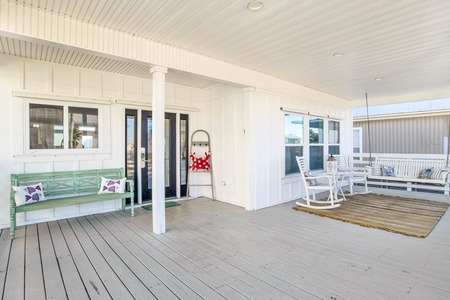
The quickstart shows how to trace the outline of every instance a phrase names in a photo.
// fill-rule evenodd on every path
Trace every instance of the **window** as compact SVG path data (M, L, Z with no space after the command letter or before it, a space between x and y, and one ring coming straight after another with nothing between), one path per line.
M285 112L284 119L285 124L284 129L285 140L284 144L285 152L285 175L300 173L295 158L297 156L302 156L309 157L309 166L311 170L323 170L325 165L325 161L329 154L337 155L340 154L341 136L340 127L341 123L338 121L306 115L293 114ZM304 136L308 137L305 140Z
M309 125L310 160L309 164L311 170L324 169L324 120L320 118L310 118Z
M74 107L29 103L29 146L31 150L38 149L98 149L98 108Z
M62 148L63 144L63 106L58 106L35 104L30 104L29 113L30 123L30 149L55 149Z
M340 153L340 123L337 121L329 121L328 132L328 154L339 155Z
M303 156L303 146L304 140L303 136L304 128L303 118L302 116L286 114L285 117L285 173L286 175L299 172L295 157L298 156Z
M362 128L360 127L356 128L353 128L353 152L356 153L362 153Z
M94 148L98 148L98 110L93 108L68 107L69 123L69 148L74 149L79 148L90 149Z

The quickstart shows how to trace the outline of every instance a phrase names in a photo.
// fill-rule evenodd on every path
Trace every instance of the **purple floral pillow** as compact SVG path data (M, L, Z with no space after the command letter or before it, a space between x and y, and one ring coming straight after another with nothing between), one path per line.
M98 194L113 193L124 193L125 191L125 186L126 178L118 179L110 179L102 177L100 189L98 193Z
M15 193L15 201L17 206L19 206L37 202L44 201L46 200L43 190L42 185L42 183L38 183L38 184L30 186L14 186L12 187Z

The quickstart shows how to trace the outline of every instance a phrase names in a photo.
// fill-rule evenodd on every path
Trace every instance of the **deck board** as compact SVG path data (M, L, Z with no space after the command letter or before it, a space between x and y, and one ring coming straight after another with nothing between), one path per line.
M94 227L99 233L108 245L123 262L130 270L133 273L133 277L139 274L138 277L132 280L140 281L146 289L148 289L151 295L145 296L145 299L156 298L163 299L173 295L169 289L163 285L165 284L155 276L151 272L145 265L141 264L137 257L139 257L139 253L134 253L128 250L121 242L126 239L112 223L107 221L102 215L90 216L86 218L92 223L100 222ZM134 294L133 296L140 298L143 295ZM135 287L131 290L140 289L139 287ZM112 235L114 231L115 235Z
M423 239L409 237L320 217L292 210L293 202L255 211L247 211L235 206L203 198L180 202L181 206L166 209L167 232L158 236L152 232L152 212L137 207L135 217L121 211L18 227L15 240L11 243L8 228L0 231L0 284L3 299L397 299L450 299L450 211L446 213L431 234Z
M0 239L0 295L1 293L0 298L3 293L5 285L5 281L7 273L10 253L11 242L10 237L10 233L9 229L3 229L1 230Z
M26 270L25 277L25 298L45 299L45 292L43 276L40 253L39 246L39 242L37 234L37 225L27 226L26 231L26 237L25 260L26 264L25 266Z
M227 272L223 267L221 268L220 266L222 262L218 260L213 257L205 257L200 255L201 248L200 250L199 247L195 253L194 252L195 256L190 256L191 261L193 259L197 264L203 268L208 268L212 265L216 266L222 270L227 273ZM240 294L249 295L253 298L264 299L268 299L267 295L259 291L249 291L249 288L252 289L252 286L249 284L244 285L240 284L245 288L246 292L239 292L239 289L235 288ZM146 221L137 221L142 225L140 226L145 226L145 224L151 224L151 220L152 219L148 218L149 214L148 212L142 211L140 215L146 219ZM228 272L228 274L232 275L235 281L234 282L238 281L242 281L244 276L240 277L233 275ZM174 253L173 258L175 260L180 257L177 253ZM185 262L182 266L192 265ZM216 271L218 270L213 270Z
M301 277L302 281L301 287L318 297L328 298L337 296L321 287L328 281L335 282L345 280L340 277L330 277L327 271L318 273L314 266L310 266L308 260L314 265L313 253L308 252L304 252L307 262L298 262L293 259L294 254L289 252L294 248L287 247L286 252L279 251L285 246L273 243L269 236L260 242L252 237L254 235L264 238L266 232L261 232L261 228L255 228L253 232L248 229L244 232L251 235L239 238L242 231L239 225L239 220L234 220L228 224L232 224L237 230L232 230L228 228L224 230L223 226L216 226L211 222L206 226L201 226L189 228L189 232L212 244L219 239L224 241L219 245L223 249L229 248L233 256L240 257L245 261L251 258L259 257L261 266L266 267L271 264L276 268L278 268L285 278L291 277L290 284L294 284L295 278ZM342 290L340 294L353 295L349 290ZM365 298L359 293L356 298L361 299ZM374 298L373 291L370 291L371 298ZM290 269L290 273L285 271Z
M39 242L42 264L43 279L45 284L45 292L47 299L64 299L66 295L65 289L58 262L55 252L54 248L47 223L38 224Z
M269 253L265 251L260 251L258 247L248 247L248 239L242 238L237 238L239 232L234 233L231 237L224 234L220 234L212 235L207 238L208 234L206 234L202 228L193 228L189 232L194 232L197 237L202 239L207 243L214 244L215 240L220 239L225 240L221 245L221 249L231 254L234 260L240 259L234 263L238 265L245 262L263 270L268 274L272 275L288 284L303 290L302 297L306 297L310 294L325 298L329 297L333 297L332 293L321 287L326 279L326 274L321 274L321 277L317 276L315 280L308 280L307 277L311 277L311 272L300 268L292 268L292 260L285 264L283 257L279 257L276 253ZM263 243L260 247L267 247L267 243ZM363 299L362 295L358 293L358 299ZM345 290L345 294L349 295L351 291ZM216 228L211 225L210 226L211 231ZM193 246L198 245L194 241ZM180 239L184 236L182 232ZM228 258L228 262L233 261ZM288 287L288 289L293 287Z
M68 223L76 236L89 260L111 296L112 297L118 299L133 299L132 294L113 268L109 264L108 259L101 250L102 249L97 248L93 241L102 239L98 233L90 235L84 230L79 222L85 220L84 218L79 218L79 220L75 219L67 219ZM124 278L122 279L126 280L128 279ZM83 267L78 265L76 266Z
M58 222L49 222L49 230L52 237L53 244L58 263L60 267L61 277L63 280L66 294L69 299L90 299L89 295L78 272L77 265L71 252L74 248L70 247L66 242L66 240L72 238L73 233L68 231L66 227L68 227L67 222L65 220ZM16 239L14 241L15 244Z
M201 298L208 299L212 297L214 299L223 298L216 294L212 288L203 282L197 277L188 272L185 267L177 263L177 261L173 258L178 256L173 250L163 245L152 231L151 226L152 222L144 222L137 216L131 220L137 234L147 245L141 244L143 248L147 248L151 245L153 251L151 253L155 258L159 262L167 269L175 270L178 278Z
M59 226L64 234L64 236L67 246L70 250L72 260L76 264L78 273L80 278L79 279L83 284L83 289L85 289L89 298L94 299L103 299L110 296L103 282L95 270L77 238L66 220L62 220L54 223Z
M8 263L7 272L3 294L3 299L25 299L25 284L24 280L25 268L25 227L19 227L15 232L17 239L12 244L10 250L10 258Z
M180 245L174 243L164 235L161 235L157 238L168 247L175 251L178 255L173 255L171 256L174 261L180 265L182 264L185 269L192 274L194 274L203 282L214 289L221 295L226 298L233 299L245 299L241 294L227 286L221 281L210 274L204 272L204 267L208 266L208 263L199 265L195 263L195 258L193 257L198 255L187 253L183 253L184 248Z
M178 276L178 266L172 262L161 252L154 247L154 243L149 238L153 233L148 230L144 230L134 224L136 223L128 218L124 219L123 216L116 214L105 214L105 217L119 228L131 241L123 244L139 257L140 261L148 267L174 294L177 298L184 299L202 299L183 279L182 276Z

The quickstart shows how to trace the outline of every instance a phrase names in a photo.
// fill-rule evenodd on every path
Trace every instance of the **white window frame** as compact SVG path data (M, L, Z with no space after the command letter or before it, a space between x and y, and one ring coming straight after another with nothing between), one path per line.
M57 154L66 153L81 153L85 154L101 152L103 135L102 124L102 105L97 105L84 102L68 102L64 101L29 99L25 99L25 117L24 152L26 154L50 154L59 153ZM30 140L30 111L29 113L30 104L50 105L63 107L64 148L60 149L31 149ZM74 149L68 147L69 127L69 107L92 108L97 109L98 115L98 148L84 149Z
M362 127L354 127L352 131L353 134L352 139L352 152L355 153L354 151L355 147L354 143L355 139L355 136L357 136L359 141L359 147L360 151L356 153L363 153L363 142L362 131Z
M307 158L308 164L310 163L310 146L322 146L324 151L323 160L323 165L325 169L327 159L329 154L329 146L339 146L341 153L342 149L343 120L326 116L318 116L311 114L299 113L288 111L283 111L283 139L285 139L286 133L284 123L285 125L285 117L288 115L295 115L299 116L303 118L303 128L304 132L303 134L304 138L302 143L298 146L303 146L303 156ZM311 118L318 118L323 120L324 124L324 136L323 143L315 144L311 144L309 141L309 130L310 128L309 123ZM329 121L339 122L339 144L329 144ZM284 177L289 177L298 176L299 172L294 173L286 174L285 166L286 162L285 150L287 145L284 140L283 145L283 159L282 168ZM318 169L313 171L319 171L324 169Z
M342 130L342 122L338 120L332 118L328 118L327 123L328 128L327 130L328 136L327 135L328 140L327 147L328 157L331 154L336 155L340 155L341 153ZM330 126L330 122L337 122L339 125L339 136L338 138L339 142L337 143L329 143L330 136L329 138L330 129L329 124ZM339 148L339 153L330 153L330 146L338 146Z

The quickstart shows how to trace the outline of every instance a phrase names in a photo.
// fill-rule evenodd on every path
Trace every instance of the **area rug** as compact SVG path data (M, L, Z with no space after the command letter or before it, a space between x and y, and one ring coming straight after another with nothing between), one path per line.
M391 196L370 194L364 195L355 195L347 198L347 201L341 202L341 206L337 208L325 210L312 209L299 206L292 207L296 210L355 224L362 226L379 229L414 237L423 238L427 236L433 229L447 209L449 204L438 202L425 200L421 200Z
M179 206L180 204L176 202L172 201L168 201L170 202L165 202L165 207L167 208L175 206ZM141 207L147 210L152 210L152 204L147 204L149 205L144 205Z

